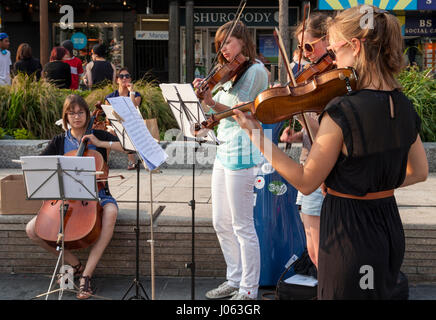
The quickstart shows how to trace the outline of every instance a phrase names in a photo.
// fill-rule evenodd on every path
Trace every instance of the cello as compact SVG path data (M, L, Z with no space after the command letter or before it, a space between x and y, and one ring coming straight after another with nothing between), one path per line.
M98 201L78 200L46 200L38 212L35 224L35 232L37 236L53 247L57 247L63 236L65 249L75 249L86 248L94 243L100 236L102 225L102 215L103 209ZM96 170L104 173L96 177L99 179L107 179L108 167L102 156L98 151L87 149L87 141L85 140L80 143L79 148L66 153L65 156L86 156L95 158ZM101 114L102 110L97 107L93 113L89 122L85 135L91 133L95 119ZM105 186L102 182L97 182L98 190ZM60 227L62 219L64 223L63 228ZM60 212L65 216L61 219ZM59 231L63 229L63 234ZM61 205L64 205L63 211Z

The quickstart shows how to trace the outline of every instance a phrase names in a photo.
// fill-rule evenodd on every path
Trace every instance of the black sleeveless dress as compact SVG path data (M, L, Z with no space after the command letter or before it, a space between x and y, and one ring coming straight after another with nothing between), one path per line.
M318 299L390 299L404 257L405 245L404 233L395 197L373 200L357 200L338 197L327 194L321 210L318 279ZM360 196L370 192L375 192L397 188L404 182L409 149L416 140L421 125L421 121L412 104L401 91L382 91L365 89L332 100L321 115L319 121L326 112L341 127L348 153L348 157L341 153L334 167L325 181L326 186L338 192ZM394 117L391 116L389 97L391 95L394 105Z

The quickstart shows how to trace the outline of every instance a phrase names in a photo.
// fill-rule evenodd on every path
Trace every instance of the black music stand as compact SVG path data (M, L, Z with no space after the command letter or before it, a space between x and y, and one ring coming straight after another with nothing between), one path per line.
M26 193L26 199L31 200L61 200L60 213L60 223L56 249L59 253L56 265L52 275L51 281L47 292L36 296L33 299L39 298L45 296L47 301L49 295L56 292L59 292L58 300L61 300L64 291L78 293L74 288L74 279L72 267L64 265L64 218L68 209L64 202L68 200L98 201L95 162L93 158L85 157L43 156L28 156L26 157L20 157L20 160L15 162L21 163L22 167ZM61 267L59 271L61 275L59 289L51 290L61 261ZM65 287L66 280L68 280L68 285ZM93 297L102 298L97 296L93 295Z
M135 277L132 282L132 283L121 299L124 300L127 295L135 285L135 294L127 300L146 300L144 299L150 300L140 280L139 269L139 247L140 225L139 221L140 185L140 166L141 162L138 154L136 166L137 180L137 197L136 201L137 205L136 209L136 226L134 230L136 237L136 260ZM111 106L103 105L101 106L105 112L107 118L110 122L124 150L131 154L137 153L136 152L135 148L126 131L122 124L123 120L113 109ZM145 299L140 292L140 288L145 296Z
M139 291L140 287L148 300L149 298L139 279L139 237L140 233L139 224L139 197L140 175L140 167L141 161L146 169L149 168L150 178L150 228L151 240L146 241L150 243L151 253L151 276L152 300L154 300L155 285L154 284L154 253L153 222L155 216L156 218L165 207L161 205L153 214L152 183L152 177L153 169L156 168L166 160L167 155L160 147L149 133L142 117L129 98L121 97L107 99L113 106L102 105L103 110L114 128L124 150L137 153L138 158L137 165L137 210L135 234L136 234L136 277L132 284L122 298L123 300L135 285L136 291L136 295L132 296L129 300L144 300ZM153 163L147 159L148 157L153 158ZM124 119L118 114L122 112Z
M195 263L195 176L195 169L196 165L195 156L198 149L205 141L214 142L217 146L219 143L212 130L203 131L203 137L195 136L193 132L194 127L206 120L205 114L193 89L190 84L161 84L162 93L165 99L173 113L182 131L185 142L190 141L196 145L193 149L192 180L192 199L187 203L191 208L191 262L186 264L185 267L191 270L191 300L195 300L195 272L196 268Z

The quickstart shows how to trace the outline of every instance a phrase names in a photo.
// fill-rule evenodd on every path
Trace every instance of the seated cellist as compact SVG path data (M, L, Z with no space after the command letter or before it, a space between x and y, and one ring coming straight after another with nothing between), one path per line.
M65 128L71 127L67 131L54 137L48 144L46 148L42 151L41 155L63 155L69 151L77 149L82 141L87 138L88 140L88 149L93 149L100 152L106 162L108 149L124 152L117 137L105 131L99 130L93 130L91 134L85 135L88 123L90 119L90 111L88 106L84 99L78 95L69 95L64 102L62 117L63 123ZM65 262L73 267L75 277L80 276L80 290L76 297L79 299L88 299L95 291L91 285L91 278L96 267L104 251L112 237L118 211L117 203L110 193L106 181L105 188L100 189L98 196L101 205L103 209L101 233L91 249L86 264L82 265L78 258L71 251L65 250L64 255ZM30 239L40 246L48 251L58 255L56 249L37 236L35 230L36 216L26 225L26 232Z

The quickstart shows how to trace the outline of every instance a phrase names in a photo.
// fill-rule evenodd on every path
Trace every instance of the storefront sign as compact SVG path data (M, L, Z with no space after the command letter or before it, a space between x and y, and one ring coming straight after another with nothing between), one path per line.
M136 31L136 40L168 40L169 38L168 31Z
M406 15L405 28L404 36L426 36L430 37L432 36L436 36L436 16L427 15L413 16Z
M194 8L194 27L207 27L220 26L234 19L236 12L236 8L216 8L201 7L197 8ZM241 21L248 26L253 27L271 27L278 26L279 16L279 7L258 7L252 8L245 8L241 15ZM289 26L295 26L298 22L298 7L289 7ZM184 26L186 21L185 8L180 8L180 24Z
M71 40L73 43L74 49L80 50L86 47L87 41L87 37L84 33L80 32L76 32L71 36Z
M399 0L382 0L378 1L369 1L374 5L382 9L389 10L418 10L418 4L424 4L424 2L432 1L435 2L435 0ZM366 0L319 0L318 5L319 10L340 10L347 9L354 6L368 3L369 2Z
M436 10L436 0L418 0L418 10Z

